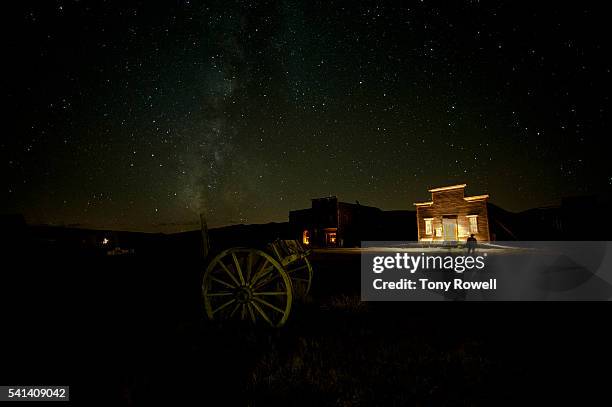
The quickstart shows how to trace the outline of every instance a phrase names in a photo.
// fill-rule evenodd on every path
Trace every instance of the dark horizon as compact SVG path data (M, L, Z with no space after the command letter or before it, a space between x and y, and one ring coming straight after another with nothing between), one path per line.
M135 229L116 227L100 225L92 225L62 222L54 223L33 222L20 213L7 214L5 215L12 216L24 217L25 225L35 227L58 227L72 229L92 230L137 233L156 233L169 234L191 232L196 232L201 230L200 219L181 223L152 224L147 227L139 229ZM594 199L601 202L610 202L612 195L592 195L567 196L553 202L516 211L509 210L493 200L488 202L501 210L514 214L518 214L525 213L531 210L550 208L560 208L564 200L571 200L578 199L582 201L589 199ZM210 223L210 219L207 219L207 226L211 229L219 229L237 226L253 226L289 223L289 212L302 210L311 208L307 205L302 207L289 209L284 219L275 219L259 222L248 223L246 222L230 222L223 224ZM348 202L338 197L340 202L354 203L379 209L385 212L392 212L396 211L405 212L414 212L416 215L416 207L412 205L406 208L383 208L371 203L363 202L358 200L354 202Z
M426 198L428 188L466 182L470 194L488 193L495 204L514 212L558 202L562 197L610 193L612 178L599 138L610 132L609 95L611 65L604 56L611 52L605 11L598 5L563 5L465 2L456 4L422 1L409 3L315 2L176 2L171 5L113 2L103 4L68 2L12 4L7 14L9 76L8 99L15 125L2 142L3 188L1 213L23 213L28 222L153 231L161 225L197 224L198 213L205 212L210 226L286 221L288 211L308 206L311 198L332 195L385 209L412 209L412 203Z

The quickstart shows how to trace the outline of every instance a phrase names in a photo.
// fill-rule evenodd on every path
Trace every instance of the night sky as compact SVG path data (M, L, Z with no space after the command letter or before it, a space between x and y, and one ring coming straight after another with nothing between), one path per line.
M201 2L176 0L164 2L92 1L19 2L3 12L3 79L8 110L1 140L2 213L23 213L28 222L147 231L183 230L197 228L198 212L205 212L211 226L287 220L289 210L309 207L311 198L332 195L385 209L414 209L413 202L429 199L428 188L466 182L468 194L490 193L492 202L512 211L553 203L564 196L595 194L612 189L612 168L604 143L610 139L610 36L608 11L579 1L569 5L545 2L435 2L281 1Z

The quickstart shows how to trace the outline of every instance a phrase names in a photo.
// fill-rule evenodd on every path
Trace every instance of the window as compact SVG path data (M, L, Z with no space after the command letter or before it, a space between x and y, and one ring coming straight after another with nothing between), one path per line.
M425 235L427 235L428 236L433 234L433 218L425 218Z
M478 216L476 215L471 215L467 216L469 223L469 232L472 233L478 233Z
M308 245L309 245L309 232L308 230L304 230L303 233L303 244Z

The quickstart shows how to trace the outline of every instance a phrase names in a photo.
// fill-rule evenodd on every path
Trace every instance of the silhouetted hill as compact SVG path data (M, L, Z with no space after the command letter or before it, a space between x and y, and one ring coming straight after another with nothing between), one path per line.
M530 209L517 213L509 212L494 204L489 203L488 208L491 230L495 236L495 240L522 240L526 241L533 240L609 240L612 221L606 214L612 205L612 200L609 194L601 194L594 196L579 196L562 198L560 205L555 205Z
M212 251L218 251L230 247L242 246L243 247L263 247L264 245L277 239L290 239L289 228L288 222L280 223L254 224L247 225L241 224L209 229L209 237ZM201 246L201 230L195 230L172 235L171 239L184 242L198 242Z

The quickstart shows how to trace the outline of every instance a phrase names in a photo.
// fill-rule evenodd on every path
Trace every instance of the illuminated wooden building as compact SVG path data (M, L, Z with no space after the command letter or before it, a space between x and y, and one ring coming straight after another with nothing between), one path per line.
M415 203L417 216L418 241L465 241L472 233L478 241L490 241L490 235L488 213L488 195L465 196L464 192L466 184L449 186L430 189L431 201Z

